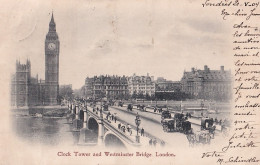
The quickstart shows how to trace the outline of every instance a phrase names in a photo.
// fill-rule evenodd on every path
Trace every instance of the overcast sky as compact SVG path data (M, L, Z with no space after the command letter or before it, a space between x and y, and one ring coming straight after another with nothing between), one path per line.
M73 0L40 1L28 1L13 0L13 3L9 3L4 8L0 8L2 24L0 31L2 38L0 42L3 57L6 59L2 64L8 63L7 70L11 72L15 72L15 60L20 59L23 63L27 57L31 60L32 68L32 75L34 76L38 73L40 78L45 79L44 64L45 55L44 48L45 37L47 33L52 9L54 12L54 17L60 41L60 84L72 84L74 89L83 86L85 77L103 74L115 75L125 75L129 76L135 73L139 75L145 75L148 73L156 77L164 77L170 80L177 81L181 79L184 70L188 71L193 67L200 69L206 64L212 69L218 69L223 64L227 69L231 69L230 40L230 27L227 23L222 21L220 16L215 14L221 11L211 11L208 9L201 8L200 3L190 0L167 0L159 2L150 0L132 0L126 3L126 1L106 0L95 1L89 0L78 0L77 2Z

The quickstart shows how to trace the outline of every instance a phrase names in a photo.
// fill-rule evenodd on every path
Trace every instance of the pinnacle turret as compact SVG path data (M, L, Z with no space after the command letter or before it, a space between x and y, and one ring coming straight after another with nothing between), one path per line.
M56 32L56 25L54 20L53 11L52 14L51 20L49 24L49 31L52 32Z
M51 22L54 22L53 12L52 10L52 15Z
M54 15L52 11L51 19L49 23L49 30L46 36L46 39L49 40L57 40L58 39L58 35L56 31L56 24L54 20Z

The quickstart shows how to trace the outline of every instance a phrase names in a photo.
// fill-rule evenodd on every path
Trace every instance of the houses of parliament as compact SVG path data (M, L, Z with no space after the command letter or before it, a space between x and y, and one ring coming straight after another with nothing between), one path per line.
M16 72L12 75L11 84L11 105L19 107L25 106L38 105L56 105L59 92L59 56L60 44L57 32L56 31L56 25L54 19L53 12L51 18L49 25L49 30L46 36L45 43L45 80L38 80L38 76L34 77L31 76L31 63L28 59L25 64L21 64L20 61L16 61Z

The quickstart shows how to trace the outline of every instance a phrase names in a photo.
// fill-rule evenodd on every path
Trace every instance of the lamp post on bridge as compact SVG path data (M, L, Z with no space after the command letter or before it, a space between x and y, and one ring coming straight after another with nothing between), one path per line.
M103 119L103 111L101 106L100 111L100 118Z
M140 116L137 114L139 113L137 113L135 121L136 127L137 125L137 129L136 142L139 143L140 143L140 137L138 133L140 124L141 124Z
M102 145L103 143L104 134L104 130L103 115L103 111L102 107L103 105L102 101L103 103L103 99L101 96L101 104L99 116L98 123L99 127L98 125L98 145Z
M101 98L101 102L100 106L101 104L100 109L100 118L103 119L103 115L102 111L103 105L103 93L102 91Z
M204 114L204 108L203 110L204 106L204 102L202 100L201 102L201 106L200 104L201 108L201 114L202 118Z

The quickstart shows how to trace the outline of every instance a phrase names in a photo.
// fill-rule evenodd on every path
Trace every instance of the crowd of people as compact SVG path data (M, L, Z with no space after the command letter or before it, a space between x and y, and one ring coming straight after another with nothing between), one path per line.
M130 137L131 136L133 132L132 133L132 129L130 125L129 124L125 125L126 124L119 123L118 125L118 129L122 131L123 133L127 133L125 132L129 133Z
M149 146L154 146L155 148L158 142L156 138L151 138L149 141ZM165 142L163 140L160 142L160 146L163 147L165 146Z
M117 117L115 113L113 114L112 115L109 111L106 116L106 119L110 122L114 121L116 124L117 121Z
M120 122L117 125L118 129L124 133L128 133L131 137L133 133L133 130L130 124L124 124ZM112 112L108 112L106 115L106 120L111 123L112 122L116 123L118 121L116 113L112 114L110 113ZM154 147L156 146L158 142L156 138L151 138L149 141L149 146L154 146ZM93 112L97 114L99 113L102 114L102 108L96 107L96 109L94 105L93 110ZM145 136L145 132L144 128L139 129L138 127L138 133L140 133L140 136L143 137ZM164 143L166 142L162 141L161 140L160 144L162 147L166 144Z

